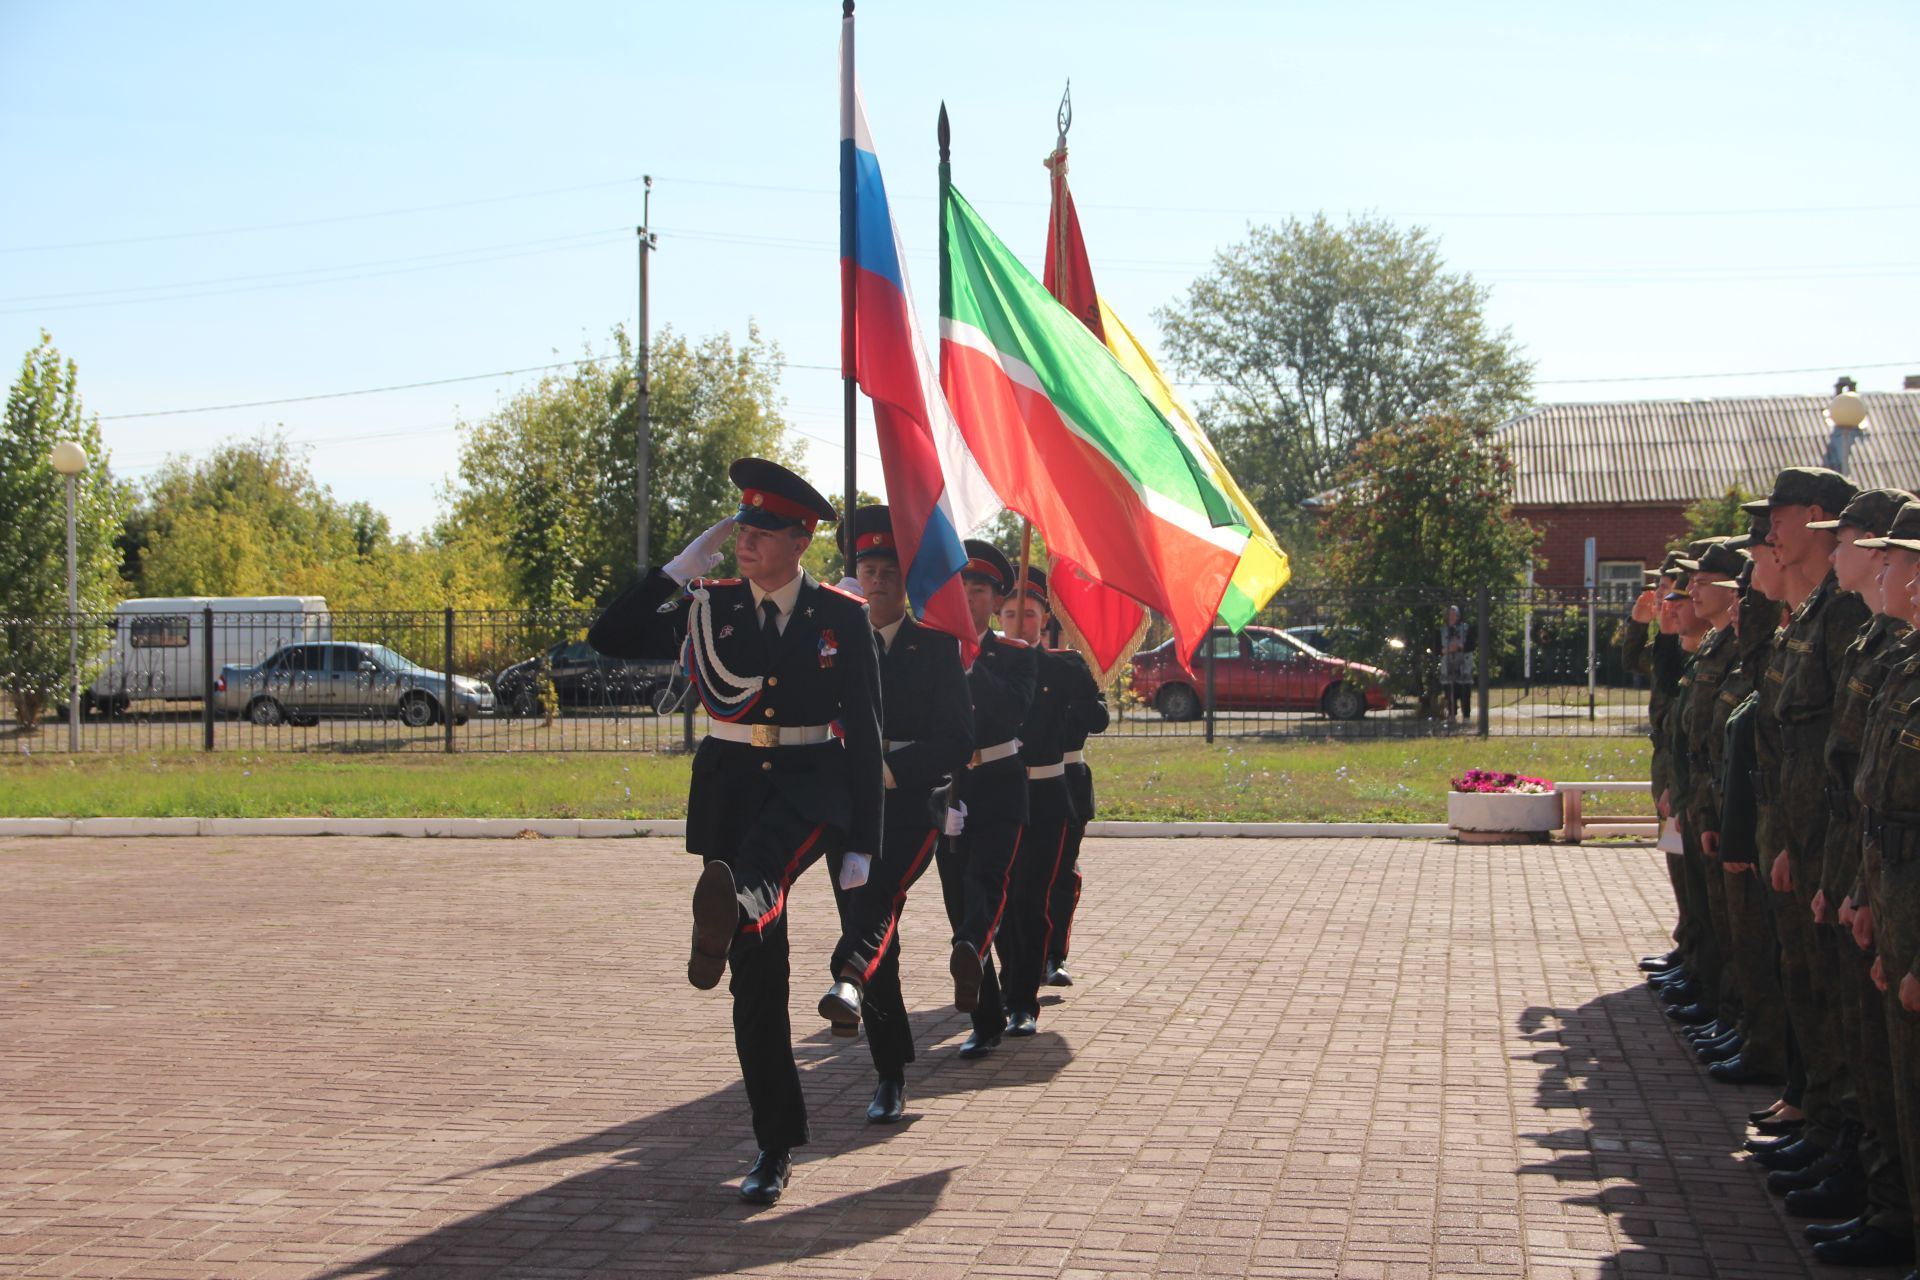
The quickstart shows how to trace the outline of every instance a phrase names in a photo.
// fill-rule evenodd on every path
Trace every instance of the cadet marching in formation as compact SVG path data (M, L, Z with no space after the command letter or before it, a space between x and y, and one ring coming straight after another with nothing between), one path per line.
M742 458L729 471L742 496L739 510L616 598L590 628L588 641L608 656L681 659L711 724L692 762L686 847L705 863L693 891L688 981L708 990L730 971L735 1043L760 1154L739 1188L743 1200L773 1203L791 1178L792 1151L808 1141L807 1111L791 1043L787 899L794 882L815 862L828 862L840 927L819 1009L836 1034L854 1036L864 1024L878 1082L866 1117L884 1125L904 1116L906 1067L916 1055L899 979L900 927L911 889L930 865L936 867L947 916L954 1004L972 1023L958 1056L975 1059L1037 1029L1040 985L1071 985L1065 961L1080 882L1076 859L1094 795L1083 744L1108 724L1104 698L1082 658L1039 643L1049 620L1044 573L1028 570L1024 592L1009 560L990 544L968 540L963 579L980 650L969 668L954 637L921 625L911 617L887 507L861 507L841 531L841 549L860 594L817 582L799 566L818 524L835 518L831 504L800 477L769 461ZM741 579L708 579L731 537Z
M1716 1081L1781 1086L1779 1100L1750 1116L1758 1133L1745 1144L1790 1213L1804 1218L1817 1260L1847 1267L1912 1263L1920 1211L1920 628L1920 499L1902 490L1859 490L1833 470L1793 467L1780 473L1768 498L1748 505L1752 523L1745 536L1697 541L1665 561L1635 612L1628 654L1650 677L1654 797L1679 838L1668 859L1678 914L1672 952L1640 961L1658 995Z

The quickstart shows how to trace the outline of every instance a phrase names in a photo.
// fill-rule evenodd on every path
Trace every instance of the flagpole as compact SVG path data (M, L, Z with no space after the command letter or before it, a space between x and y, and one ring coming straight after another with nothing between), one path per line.
M843 253L842 271L844 504L839 532L844 557L852 555L848 532L857 501L857 441L856 294L853 262ZM842 105L843 137L851 137L855 101L854 55L854 0L843 0ZM854 164L843 143L841 162L841 220L851 248L858 236ZM843 566L846 573L853 572L850 558Z

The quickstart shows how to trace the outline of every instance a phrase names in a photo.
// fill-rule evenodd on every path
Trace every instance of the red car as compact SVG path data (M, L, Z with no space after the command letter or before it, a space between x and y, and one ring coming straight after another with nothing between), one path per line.
M1369 710L1387 710L1392 704L1384 686L1389 676L1379 668L1328 656L1280 630L1249 625L1237 637L1225 629L1214 629L1208 642L1213 646L1216 707L1221 710L1277 710L1318 711L1335 720L1358 720ZM1170 720L1188 720L1202 715L1205 681L1204 659L1197 651L1191 677L1174 662L1172 639L1133 657L1131 691Z

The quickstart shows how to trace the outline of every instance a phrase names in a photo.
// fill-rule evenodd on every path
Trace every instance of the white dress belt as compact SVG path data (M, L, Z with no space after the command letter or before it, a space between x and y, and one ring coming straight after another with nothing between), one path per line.
M821 725L785 726L761 724L745 724L714 720L709 723L708 735L723 740L763 748L790 746L816 745L832 740L832 728L831 724Z
M967 766L971 768L1016 756L1021 744L1017 738L978 750L973 755Z
M1027 772L1030 780L1040 780L1063 777L1065 773L1065 761L1051 764L1036 766L1029 766Z
M1063 763L1070 765L1085 765L1085 760L1084 751L1080 750L1073 750L1065 753L1063 757Z

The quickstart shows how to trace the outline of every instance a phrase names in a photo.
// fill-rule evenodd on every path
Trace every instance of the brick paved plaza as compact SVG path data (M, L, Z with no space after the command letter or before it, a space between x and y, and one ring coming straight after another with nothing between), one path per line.
M1632 962L1662 945L1670 898L1660 855L1642 848L1455 847L1444 841L1091 841L1073 964L1080 983L1042 1010L1041 1035L972 1064L953 1057L965 1024L950 1008L937 887L926 881L906 916L907 988L923 1050L909 1077L909 1123L888 1130L863 1122L872 1079L864 1044L833 1043L811 1006L824 981L832 903L819 870L795 894L796 1030L815 1132L782 1203L756 1212L733 1194L754 1153L732 1055L726 992L695 993L683 980L687 892L697 867L669 841L11 840L0 856L0 1276L264 1277L700 1275L917 1276L1805 1276L1817 1270L1737 1149L1744 1114L1767 1094L1708 1085L1654 1009Z

